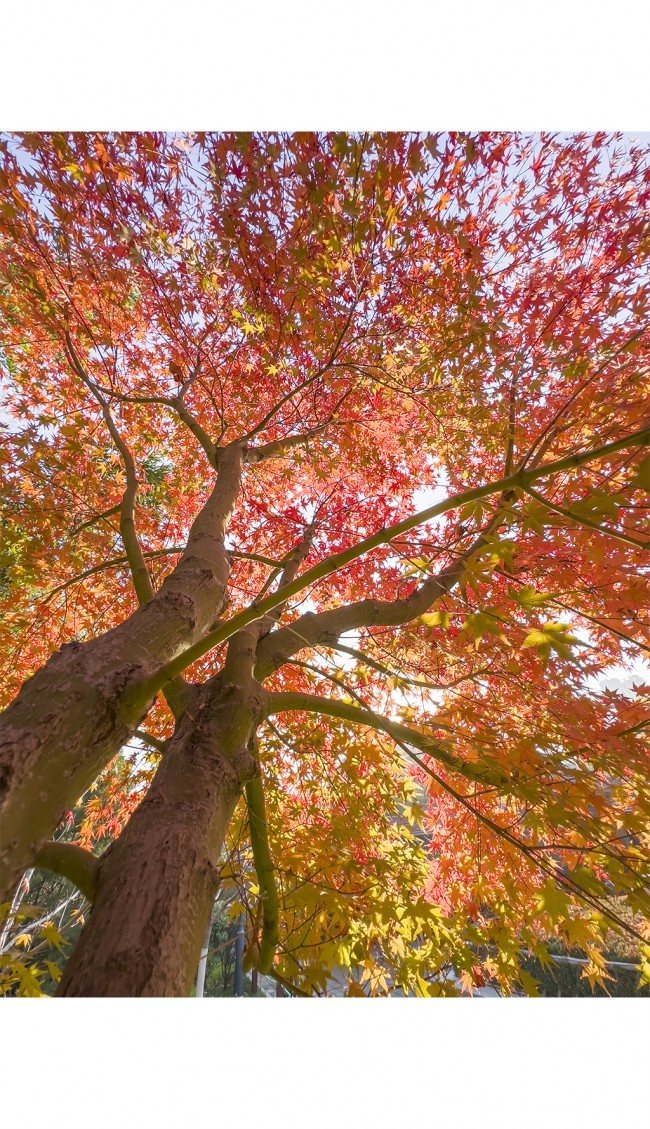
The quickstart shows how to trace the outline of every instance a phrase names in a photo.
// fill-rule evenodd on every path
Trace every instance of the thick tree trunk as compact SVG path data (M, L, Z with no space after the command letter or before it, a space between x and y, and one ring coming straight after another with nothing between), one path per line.
M189 996L219 881L218 862L227 827L246 780L257 770L257 762L247 748L259 715L257 704L243 699L231 687L217 691L209 685L201 689L181 720L148 793L101 864L94 903L88 921L64 971L58 994L64 996Z
M235 451L221 466L216 486L193 525L183 557L154 598L117 627L95 640L65 644L24 686L0 719L0 903L10 899L22 873L32 864L38 844L50 836L65 811L70 809L128 738L147 712L148 702L126 721L120 709L125 692L156 673L162 666L203 636L224 608L230 561L223 547L223 535L240 484L241 452Z

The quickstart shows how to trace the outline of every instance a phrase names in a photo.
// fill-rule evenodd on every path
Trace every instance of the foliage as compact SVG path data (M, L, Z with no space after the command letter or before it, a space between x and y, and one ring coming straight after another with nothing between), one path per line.
M15 912L7 905L2 913L4 942L0 949L0 994L46 996L54 994L67 957L78 938L90 908L86 898L70 881L39 868L25 875L17 894ZM99 853L112 842L137 799L124 757L118 757L65 817L57 829L57 842L76 842L89 847Z
M533 991L527 953L542 961L547 940L587 955L590 983L605 984L604 943L611 928L633 937L635 959L648 950L648 823L647 686L612 688L606 672L624 675L650 647L647 578L647 427L649 153L642 145L606 135L410 134L139 134L11 135L0 149L0 309L2 317L5 439L0 580L3 705L64 642L88 643L126 621L173 573L227 451L239 442L244 466L227 527L228 609L151 676L145 726L154 746L137 736L82 801L75 841L97 852L120 833L149 784L175 723L166 698L173 677L217 689L249 623L257 624L254 674L268 698L253 727L264 786L267 831L280 910L275 971L302 992L442 994L486 983ZM241 796L219 858L223 883L247 916L249 951L259 953L266 889L251 848L251 813Z

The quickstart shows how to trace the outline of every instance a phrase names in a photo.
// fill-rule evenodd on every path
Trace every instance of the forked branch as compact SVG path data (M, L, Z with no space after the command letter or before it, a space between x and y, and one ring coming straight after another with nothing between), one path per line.
M131 453L118 431L105 398L91 379L82 364L75 349L70 333L66 329L65 336L67 353L70 361L79 378L90 391L99 404L108 430L124 464L126 479L126 486L120 505L120 532L139 603L143 604L152 599L155 593L138 538L135 525L135 507L138 485L135 463Z
M126 695L123 705L127 720L132 710L137 711L168 681L215 646L229 638L238 630L264 615L294 595L352 563L370 551L447 512L498 493L505 494L512 490L521 489L534 480L603 459L623 450L646 444L650 439L650 426L608 444L586 451L572 454L525 471L519 471L505 478L470 489L416 513L391 526L383 528L350 548L330 556L302 574L280 590L273 593L224 622L176 659L171 661L150 679L145 680ZM396 622L408 622L414 615L410 612ZM432 585L440 578L432 578ZM324 611L320 617L330 614ZM368 601L375 605L379 601Z

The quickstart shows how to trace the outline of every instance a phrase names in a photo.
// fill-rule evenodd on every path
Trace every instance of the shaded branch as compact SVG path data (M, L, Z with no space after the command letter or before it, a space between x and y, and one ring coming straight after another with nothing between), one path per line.
M84 530L100 521L105 520L112 516L117 515L120 511L121 507L121 503L117 503L116 505L105 511L99 514L94 515L72 530L69 535L72 538L77 536ZM115 527L108 523L110 528L114 529Z
M100 859L88 851L74 844L57 841L47 841L39 847L34 860L35 866L67 879L75 885L91 903L94 899L100 863Z
M427 736L372 711L342 701L299 692L288 691L269 693L266 698L265 717L284 712L306 712L332 716L383 732L394 739L416 747L427 753L451 770L474 782L491 785L499 789L508 790L510 782L507 776L497 770L476 767L451 753L448 743Z
M44 602L49 600L62 591L74 584L79 583L93 575L105 570L129 564L127 556L122 556L102 563L86 570L51 590L44 596ZM143 556L148 559L166 555L181 554L184 550L184 546L175 546L173 547L143 552Z
M259 949L258 969L260 973L267 974L271 971L279 937L279 905L274 873L274 865L269 846L262 776L258 774L246 783L246 797L253 858L259 886L260 898L263 909L262 925Z
M259 447L246 447L245 452L245 462L250 465L282 455L285 451L305 443L328 427L330 420L306 432L273 441Z
M141 729L136 729L132 735L154 748L163 755L166 751L166 741L158 738Z
M432 684L392 670L363 652L338 642L329 649L348 654L360 663L376 670L380 673L417 688L440 692L453 688L464 681L476 678L489 671L490 667L483 667L476 671L466 673L456 679L442 685Z

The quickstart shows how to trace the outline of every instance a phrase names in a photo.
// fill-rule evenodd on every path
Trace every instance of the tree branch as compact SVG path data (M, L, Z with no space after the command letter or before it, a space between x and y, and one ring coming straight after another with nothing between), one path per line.
M439 692L453 688L464 681L476 678L489 671L490 667L484 667L464 674L457 679L442 685L432 684L392 670L363 652L338 642L329 649L347 654L356 659L359 663L372 668L385 675L417 688Z
M242 471L242 449L240 444L233 443L219 450L217 477L211 492L192 524L185 549L173 572L164 582L161 591L168 585L176 587L182 600L187 598L183 588L196 595L197 589L205 588L214 595L214 623L227 603L227 587L231 566L231 556L224 543L229 518L240 490ZM179 676L194 659L191 646L187 664L173 659L177 667L170 671L170 663L163 666L157 675L132 684L123 697L121 704L122 717L128 726L141 720L142 711L158 692ZM181 682L182 689L177 706L170 705L173 711L177 708L182 712L188 703L190 688Z
M315 518L306 528L301 540L285 558L277 588L278 593L284 589L295 577L301 565L307 558L317 529L317 523ZM263 636L280 618L286 605L280 603L266 616L260 622L259 638ZM265 591L266 587L274 578L272 573L261 594Z
M645 444L650 440L650 427L646 426L642 430L600 447L583 452L571 454L554 461L463 492L425 509L389 527L385 527L348 549L330 556L295 579L279 592L272 593L264 599L232 617L169 663L150 679L144 680L127 695L124 705L127 711L145 702L172 678L215 646L229 638L238 630L269 612L292 596L341 568L345 567L378 546L389 543L402 534L447 512L498 493L506 493L515 489L521 489L531 481L608 457L622 450ZM426 583L441 587L441 576ZM368 605L382 606L378 601L366 601ZM324 612L321 617L332 613Z
M136 729L133 734L135 737L148 744L162 754L166 753L166 742L156 737L141 729Z
M267 636L259 645L255 673L257 678L263 681L293 654L307 647L322 645L338 647L338 635L363 627L396 626L409 622L425 612L439 599L450 591L461 578L469 561L483 546L498 522L495 518L484 532L479 535L462 555L435 576L429 578L408 596L390 601L368 599L318 613L306 613L296 621Z
M506 775L493 769L476 767L451 753L448 743L427 736L369 710L335 699L324 698L314 695L291 691L269 693L266 698L265 717L284 712L304 712L322 714L339 718L383 732L394 739L416 747L427 753L451 770L474 782L491 785L508 791L510 783Z
M127 481L127 486L119 506L120 520L120 531L126 554L125 561L129 567L139 604L145 604L155 597L155 592L136 531L134 516L138 485L135 465L131 453L119 434L104 398L85 371L75 351L69 332L65 331L69 357L80 378L90 390L100 404L107 427L123 459ZM164 691L165 698L174 716L178 719L188 704L188 689L179 672L166 685ZM83 579L109 565L103 565L87 571L76 579ZM50 593L48 598L67 587L71 581ZM175 550L162 550L146 554L152 556Z
M69 534L70 538L76 537L85 529L100 521L105 520L112 516L117 515L120 511L121 503L117 503L116 505L101 513L93 515L92 517L73 529ZM116 528L110 523L108 523L110 528Z
M244 441L247 442L253 438L267 427L274 415L278 413L284 405L298 393L314 383L318 378L324 374L326 368L315 372L282 397L278 402L262 419L257 425L244 436Z
M267 616L258 618L241 629L231 637L224 667L224 677L235 682L240 678L246 679L252 676L256 658L256 650L260 637L268 632L282 613L285 604L279 604ZM260 594L261 596L281 573L277 591L279 591L293 579L300 565L309 553L315 530L315 521L307 527L302 541L286 556L283 570L280 565L270 574Z
M230 549L227 549L229 555L235 558L254 561L265 564L273 568L283 568L284 561L279 561L259 554Z
M645 542L639 541L620 531L604 527L588 518L576 514L571 510L563 507L555 502L548 499L529 486L524 486L523 491L546 508L563 516L578 524L600 532L629 545L646 550L650 549L650 540Z
M513 373L511 380L509 399L508 428L508 437L504 471L505 475L509 475L512 471L514 452L515 431L516 421L516 378Z
M245 443L267 427L274 415L278 413L284 405L288 402L298 393L314 383L319 378L324 375L333 366L344 338L349 328L360 295L358 291L349 311L343 327L336 340L328 360L324 366L308 377L282 397L280 400L244 438Z
M624 932L643 942L643 936L586 890L569 874L565 873L537 856L537 851L545 849L544 845L539 846L522 842L506 828L501 826L470 803L468 797L462 795L405 746L401 740L396 740L400 746L423 771L433 779L449 794L495 834L513 846L521 853L536 867L549 877L558 885L610 920L620 932Z
M172 409L197 439L204 450L212 466L216 468L218 453L218 448L185 405L184 400L184 395L189 384L184 385L182 391L176 396L142 396L122 394L114 390L103 387L88 378L88 386L96 393L116 399L123 403L134 404L149 404L158 405Z
M611 625L595 617L584 611L569 605L557 598L553 598L548 601L554 604L610 632L625 641L634 645L650 654L650 646L620 631Z
M291 993L299 997L308 998L312 998L309 993L296 986L290 981L273 970L269 974L280 986L286 989Z
M269 846L262 776L258 774L246 783L246 797L253 858L258 881L263 913L259 950L258 969L261 974L269 974L273 965L273 960L278 943L279 904L274 875L274 866Z
M218 449L216 445L194 417L185 406L180 396L170 401L170 403L178 415L181 420L189 429L198 441L205 452L211 465L216 468L218 459Z
M560 408L552 419L534 441L522 464L522 470L533 457L540 443L544 454L557 434L569 427L570 423L557 427L558 421L585 388L599 376L611 362L618 358L621 353L629 349L632 344L644 333L647 326L643 325L628 340L624 342L611 354L604 359L597 367L574 391L568 399Z
M132 455L117 429L105 399L80 362L68 330L66 328L65 337L68 356L77 374L99 403L107 428L122 458L126 475L126 486L120 506L120 532L139 603L143 604L149 601L155 593L136 532L134 514L138 485L135 465Z
M86 570L51 590L43 598L43 602L49 601L53 597L73 584L78 583L104 570L130 564L126 555L102 563ZM173 547L143 552L143 556L148 559L166 555L181 554L184 549L182 545Z
M245 452L245 462L250 465L282 455L285 451L303 444L320 433L329 426L330 420L306 432L273 441L259 447L246 447Z
M94 898L100 863L100 859L88 851L74 844L57 841L47 841L41 845L36 853L34 862L35 866L49 871L67 879L75 885L91 903Z

